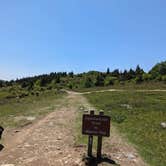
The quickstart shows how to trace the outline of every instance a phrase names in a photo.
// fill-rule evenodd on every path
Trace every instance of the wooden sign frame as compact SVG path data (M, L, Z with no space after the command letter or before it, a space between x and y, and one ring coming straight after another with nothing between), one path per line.
M101 115L93 115L85 114L83 115L82 130L82 134L86 135L101 136L109 137L110 135L110 118L109 116Z
M109 116L105 116L103 111L101 111L100 110L99 115L94 115L94 110L92 110L91 109L90 114L85 114L83 115L82 124L82 134L89 135L88 138L88 157L92 158L92 152L93 140L93 136L98 136L97 147L97 160L100 160L102 155L102 138L103 136L108 137L110 136L110 122L111 118Z

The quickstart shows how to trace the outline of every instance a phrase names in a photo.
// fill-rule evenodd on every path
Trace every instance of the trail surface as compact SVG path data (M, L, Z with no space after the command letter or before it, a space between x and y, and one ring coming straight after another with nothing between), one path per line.
M99 90L93 91L79 92L73 92L76 94L81 94L79 95L84 94L88 94L102 92L126 92L131 90L129 89L130 90L124 89L108 89L104 90ZM133 90L131 91L140 92L166 92L166 89L148 89L150 90L146 89L139 89L137 90Z
M76 134L75 125L75 120L79 113L79 106L83 105L90 108L89 104L83 96L77 93L70 92L59 108L42 119L38 120L30 125L16 131L12 131L6 130L4 137L4 144L5 148L0 153L0 166L5 166L7 164L11 164L11 166L83 166L82 157L86 151L86 147L82 145L75 145L75 138ZM139 156L137 152L131 145L127 144L124 139L120 137L118 133L114 127L112 127L111 132L111 137L104 140L103 148L103 152L107 154L113 160L117 163L122 166L144 166L145 164ZM109 165L111 164L105 163L104 163L98 165Z

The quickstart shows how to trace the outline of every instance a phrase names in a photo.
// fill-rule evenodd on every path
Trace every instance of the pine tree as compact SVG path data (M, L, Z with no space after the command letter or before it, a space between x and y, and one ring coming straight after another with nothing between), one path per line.
M110 73L110 69L108 67L107 70L106 74L109 75Z

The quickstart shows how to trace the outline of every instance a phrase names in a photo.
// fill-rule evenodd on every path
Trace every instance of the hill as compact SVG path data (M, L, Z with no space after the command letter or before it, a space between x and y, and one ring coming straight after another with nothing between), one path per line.
M7 87L16 86L22 89L28 90L29 91L34 90L41 91L45 89L50 89L54 88L59 89L63 88L74 89L74 90L79 89L85 88L100 87L104 87L116 85L133 84L140 84L146 82L159 82L166 83L166 60L165 62L157 63L149 72L145 72L139 65L134 69L132 69L121 71L117 69L110 71L109 67L105 72L95 71L91 71L84 73L75 74L72 72L66 73L68 72L53 72L49 74L45 74L32 77L28 77L15 80L7 81L0 80L0 88Z

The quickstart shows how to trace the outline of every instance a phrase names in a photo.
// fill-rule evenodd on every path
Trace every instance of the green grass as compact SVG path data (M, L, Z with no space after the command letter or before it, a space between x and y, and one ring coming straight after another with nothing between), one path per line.
M12 94L10 93L6 90L1 90L0 93L0 125L4 127L17 127L26 125L29 122L25 119L16 120L17 117L26 116L24 117L31 116L32 116L36 118L43 116L48 113L54 110L61 99L63 98L64 94L55 90L50 91L46 91L42 92L38 95L33 95L29 94L28 96L24 97L17 97L7 98L7 97Z
M82 110L81 112L78 108L79 113L78 111L77 114L75 125L76 132L74 133L76 133L75 138L75 144L78 145L82 144L86 145L87 143L87 138L88 140L87 136L83 135L82 135L81 131L82 127L82 114L83 116Z
M145 160L149 163L154 166L166 166L166 129L163 129L160 125L161 122L166 122L166 92L143 92L125 91L123 92L112 92L94 93L85 95L91 103L99 109L103 109L105 112L105 114L111 115L113 125L117 127L121 133L122 133L127 137L129 141L136 145L139 152Z
M90 92L102 90L113 89L117 89L132 90L132 89L137 90L145 89L147 90L162 89L166 89L166 84L161 82L146 82L139 84L131 83L127 83L127 81L124 85L116 84L111 86L95 87L87 88L83 88L73 89L74 91L79 92L87 92L92 91Z

